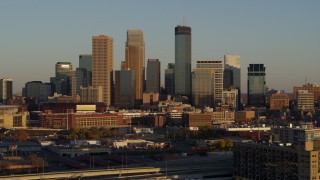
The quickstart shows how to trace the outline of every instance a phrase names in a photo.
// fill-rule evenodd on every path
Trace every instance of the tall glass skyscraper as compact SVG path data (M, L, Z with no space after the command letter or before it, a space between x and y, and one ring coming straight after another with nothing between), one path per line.
M55 72L56 78L63 79L71 76L72 75L72 71L73 71L71 62L57 62L55 66Z
M79 55L79 69L80 69L85 73L87 74L87 84L83 84L82 86L91 86L92 84L92 55ZM79 85L77 84L77 86L81 86ZM79 77L76 78L79 79Z
M92 72L92 55L86 54L88 55L79 55L79 68L83 68L87 70L88 71Z
M248 89L247 87L248 93L248 102L247 102L249 106L264 106L265 104L266 85L265 70L264 64L249 64L248 71L248 83L247 81Z
M192 98L194 106L197 107L203 108L207 106L208 107L213 107L214 105L214 94L215 70L212 68L206 67L208 68L194 68L192 74Z
M175 68L174 72L175 78L175 94L178 95L184 95L190 97L191 95L191 41L191 28L187 26L180 26L178 25L175 29Z
M224 89L226 90L237 89L238 91L237 99L236 102L237 102L236 109L240 107L241 97L241 71L240 60L240 56L236 55L225 55L224 58Z
M240 90L241 86L241 81L240 76L241 78L240 71L240 56L236 55L225 55L224 58L224 88L227 89L231 87L232 87L236 88Z
M76 93L76 80L75 73L73 70L71 62L57 62L55 66L55 77L51 77L50 80L50 82L52 86L52 93L56 92L57 93L64 95L75 95Z
M173 63L169 63L167 67L167 69L165 69L165 88L168 94L170 95L174 95L175 93L174 94L175 87L174 74L175 64Z
M160 61L157 59L148 59L147 66L147 73L146 88L146 92L149 92L160 93Z

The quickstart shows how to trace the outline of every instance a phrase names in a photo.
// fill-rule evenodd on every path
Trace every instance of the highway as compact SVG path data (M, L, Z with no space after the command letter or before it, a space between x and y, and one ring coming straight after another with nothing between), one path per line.
M98 169L92 170L70 171L56 172L33 174L17 175L2 177L0 177L1 180L11 179L18 180L52 179L121 179L125 178L132 179L148 179L152 178L163 179L169 178L167 179L180 178L178 179L192 178L197 178L202 179L216 177L231 177L233 168L232 169L233 161L232 156L228 155L218 155L220 156L200 157L191 157L187 159L170 161L165 161L143 164L134 165L123 167L122 166L112 169Z

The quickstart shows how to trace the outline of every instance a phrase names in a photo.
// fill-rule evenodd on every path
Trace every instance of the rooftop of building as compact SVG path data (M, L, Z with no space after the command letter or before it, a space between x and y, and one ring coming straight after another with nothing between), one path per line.
M269 142L258 140L260 141L244 140L239 140L234 142L239 143L243 143L249 145L265 146L270 147L279 148L283 148L281 149L286 148L288 150L293 150L294 152L294 146L292 146L292 143L283 143L275 141L276 142Z
M19 106L13 105L0 105L0 109L8 109L19 108Z

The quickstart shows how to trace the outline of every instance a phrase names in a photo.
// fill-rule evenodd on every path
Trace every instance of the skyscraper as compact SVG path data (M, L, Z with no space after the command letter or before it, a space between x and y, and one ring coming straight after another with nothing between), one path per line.
M229 86L233 86L233 88L237 88L239 91L241 87L241 81L240 76L241 78L240 71L240 56L236 55L225 55L224 58L224 88L227 89L231 87Z
M55 77L51 77L50 80L50 82L52 86L52 91L60 94L67 95L75 95L76 93L76 81L75 72L73 71L72 64L69 62L57 62L55 66Z
M241 71L240 60L240 56L236 55L225 55L224 58L224 88L225 90L236 89L238 90L237 98L239 98L235 101L239 104L236 105L237 109L236 109L237 111L239 106L240 108L241 96Z
M265 69L264 64L249 64L248 71L248 79L247 83L248 89L247 87L248 95L248 105L253 106L264 106L265 104L266 83L265 73Z
M86 71L87 77L86 76L87 80L87 85L90 86L92 85L92 55L79 55L79 68L87 70Z
M194 106L198 107L203 108L206 106L209 107L213 107L214 105L214 86L215 70L212 68L194 68L192 74L192 97Z
M222 102L223 82L223 65L222 61L197 61L196 67L193 71L192 76L192 94L193 102L195 106L202 107L206 106L213 107L217 105Z
M178 25L175 29L175 74L174 72L175 78L175 94L189 96L190 98L191 92L191 28L187 26L180 26Z
M115 71L115 104L117 107L124 108L130 108L134 106L135 98L135 80L135 76L133 71L129 69L121 69L123 70L119 70Z
M32 82L27 82L25 85L25 94L26 98L34 98L38 99L39 102L47 102L48 98L51 94L51 85L48 83L43 83L40 81L30 81Z
M125 68L132 70L134 72L136 84L135 97L136 104L142 104L143 94L144 89L145 71L145 44L142 30L128 30L127 33L127 38L125 50Z
M160 93L160 61L157 59L148 59L147 66L147 73L146 88L146 92L149 92Z
M165 69L165 88L169 96L170 95L174 95L176 93L174 92L175 88L174 74L175 64L173 63L169 63L167 69Z
M63 79L71 76L72 74L72 64L69 62L57 62L55 66L55 77L61 79Z
M86 71L91 71L92 73L92 55L79 55L79 68L84 68L88 70Z
M92 85L95 87L102 86L102 95L103 99L102 101L108 106L112 105L111 104L111 92L113 76L112 77L113 69L113 38L108 36L102 35L98 35L100 36L93 36L92 39Z
M76 68L75 74L76 78L76 93L79 94L80 92L80 87L86 87L90 86L89 81L89 71L86 70L88 69L82 68Z
M7 104L7 101L11 99L12 99L13 95L13 80L9 78L2 78L4 79L0 79L0 103L3 104Z
M313 93L308 91L309 90L297 90L297 107L299 111L308 112L308 111L313 112L314 112L314 95Z

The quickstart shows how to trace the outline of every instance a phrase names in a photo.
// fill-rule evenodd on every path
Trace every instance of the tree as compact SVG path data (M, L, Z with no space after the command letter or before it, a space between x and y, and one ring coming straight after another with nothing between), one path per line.
M80 128L76 127L74 128L72 128L71 131L71 135L70 135L72 139L79 139Z
M229 151L232 149L233 145L233 141L230 139L226 139L225 142L225 148L228 152Z
M33 167L37 168L37 171L39 171L39 168L43 167L41 168L43 168L48 166L48 162L43 159L43 157L41 157L36 154L30 154L29 157L30 163Z
M226 146L226 141L225 140L221 140L220 143L220 148L221 150L225 150Z
M28 139L28 135L26 131L24 130L15 130L14 133L11 138L12 138L13 141L26 141Z
M205 127L201 127L198 132L198 137L201 138L205 139L206 138L210 138L214 137L215 138L219 138L221 136L220 133L219 133L211 126L203 126Z
M98 129L94 127L92 129L91 127L87 133L86 132L86 137L89 139L100 139L101 134L100 133L99 129Z

